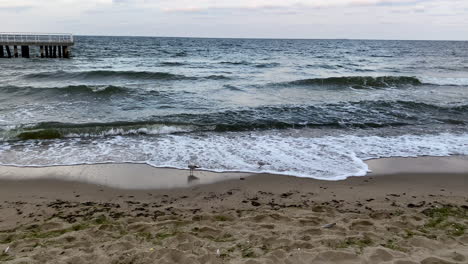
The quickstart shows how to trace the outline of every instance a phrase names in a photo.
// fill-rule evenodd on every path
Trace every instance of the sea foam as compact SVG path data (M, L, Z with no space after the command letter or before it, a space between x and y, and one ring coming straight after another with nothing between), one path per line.
M0 164L22 166L41 166L131 162L132 163L144 163L157 167L169 167L186 169L188 163L197 163L202 169L219 172L232 171L281 174L327 180L341 180L351 176L362 176L369 172L364 160L385 157L446 156L453 155L468 155L468 134L408 135L389 137L344 135L312 138L288 136L283 133L265 135L253 132L247 133L236 132L219 134L215 133L171 135L163 135L155 137L133 137L117 136L102 140L91 140L77 139L42 141L29 141L18 144L11 142L0 145ZM258 161L266 164L260 168Z
M432 84L437 85L456 86L463 86L468 85L468 78L452 77L431 77L425 76L427 77L420 77L421 81L424 83Z

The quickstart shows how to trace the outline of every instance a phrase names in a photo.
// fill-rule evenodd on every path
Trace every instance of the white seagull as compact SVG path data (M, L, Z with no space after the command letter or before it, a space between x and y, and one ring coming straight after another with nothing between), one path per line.
M200 168L200 166L193 164L189 164L188 167L190 170L190 176L193 176L193 173L195 169Z

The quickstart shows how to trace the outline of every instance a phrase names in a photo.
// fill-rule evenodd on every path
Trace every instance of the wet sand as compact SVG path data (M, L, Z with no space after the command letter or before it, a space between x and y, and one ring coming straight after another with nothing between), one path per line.
M468 263L468 161L466 157L426 158L374 159L368 163L372 171L367 177L355 177L335 182L266 174L251 175L239 173L226 173L220 174L196 171L197 179L189 180L188 171L149 168L144 165L119 165L77 166L54 168L0 168L0 223L0 253L0 261L11 263L400 263ZM120 176L132 175L132 180L116 180ZM10 180L16 175L23 175L23 180Z

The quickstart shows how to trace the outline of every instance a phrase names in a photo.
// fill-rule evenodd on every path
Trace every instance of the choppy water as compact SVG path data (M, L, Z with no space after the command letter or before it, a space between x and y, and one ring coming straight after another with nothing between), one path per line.
M128 162L147 163L154 166L185 168L191 161L206 169L216 171L232 171L267 172L334 180L353 175L364 175L368 169L362 160L381 157L435 155L468 155L468 42L329 40L264 40L109 37L77 37L72 59L0 59L0 165L39 166L112 162ZM267 163L260 169L258 162Z

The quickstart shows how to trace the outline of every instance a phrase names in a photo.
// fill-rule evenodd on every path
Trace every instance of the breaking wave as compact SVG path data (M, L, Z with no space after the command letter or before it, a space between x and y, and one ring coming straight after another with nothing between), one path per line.
M468 123L467 111L468 105L450 106L443 106L405 101L362 101L350 103L328 104L317 106L296 106L292 105L260 107L208 113L188 114L175 114L159 116L154 116L146 120L127 122L90 123L78 123L44 122L35 124L18 126L12 129L0 131L0 138L7 140L49 139L71 137L99 137L119 135L147 135L202 131L215 131L220 132L265 130L295 128L365 128L396 127L409 125L440 124L463 125Z

